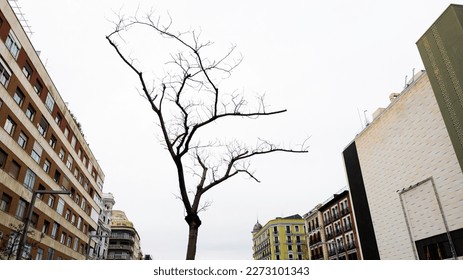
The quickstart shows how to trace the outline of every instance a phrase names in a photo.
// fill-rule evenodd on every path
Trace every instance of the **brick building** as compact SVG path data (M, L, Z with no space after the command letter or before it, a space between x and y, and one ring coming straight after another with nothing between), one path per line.
M40 194L33 208L30 230L22 257L28 259L85 259L89 232L97 231L102 193L104 175L82 133L78 122L68 109L34 48L7 0L0 0L0 184L0 258L13 258L16 253L18 239L34 190L68 190L70 195Z

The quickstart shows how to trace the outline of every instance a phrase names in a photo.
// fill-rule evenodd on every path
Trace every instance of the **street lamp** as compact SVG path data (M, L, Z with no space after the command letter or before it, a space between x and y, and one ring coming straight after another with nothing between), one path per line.
M32 215L35 202L38 193L39 194L71 194L71 192L70 191L66 191L42 190L33 190L32 193L32 197L28 211L27 216L27 218L24 224L23 232L20 240L18 246L16 259L20 261L21 258L26 240L28 230Z

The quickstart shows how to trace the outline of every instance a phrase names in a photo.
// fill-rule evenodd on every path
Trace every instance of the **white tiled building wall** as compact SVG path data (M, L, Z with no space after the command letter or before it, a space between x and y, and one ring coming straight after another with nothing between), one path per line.
M381 259L414 259L414 241L445 232L442 216L436 203L436 196L431 192L432 188L425 183L412 190L402 194L410 228L409 234L398 191L432 177L443 207L443 212L450 230L463 228L463 176L452 145L426 73L425 73L402 94L356 138L356 144L379 251Z

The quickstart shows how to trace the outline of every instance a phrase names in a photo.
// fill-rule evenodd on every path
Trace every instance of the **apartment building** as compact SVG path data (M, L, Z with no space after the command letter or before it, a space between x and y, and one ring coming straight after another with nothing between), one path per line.
M0 0L0 195L0 257L10 259L15 257L28 209L33 209L24 249L19 259L85 259L88 243L88 233L97 230L104 178L104 174L83 135L78 121L68 109L28 37L7 0ZM66 190L69 194L44 194L36 191L61 191ZM30 204L35 191L37 198L32 208Z
M326 241L322 244L328 247L328 259L345 260L356 260L361 259L357 245L358 243L356 230L353 217L350 210L351 208L348 188L344 188L336 194L322 205L318 210L321 214L323 218L323 225Z
M133 224L127 217L123 211L117 210L112 210L111 231L111 235L109 243L108 252L108 260L142 260L144 257L141 249L140 242L140 237Z
M352 207L348 188L344 187L325 201L304 215L304 218L307 230L309 251L309 259L314 260L355 260L362 259L361 253L359 249L358 242L357 232L355 224L355 218L351 212Z
M293 215L284 218L278 217L268 222L263 226L258 222L254 225L252 233L253 239L253 258L256 260L308 260L306 233L304 221L300 215Z
M303 215L305 222L307 233L308 251L310 260L322 260L327 259L328 253L326 243L326 239L324 231L322 214L319 210L322 205L323 204L319 204L309 212Z
M89 259L94 259L98 260L107 259L108 250L109 246L109 241L111 234L111 226L112 210L115 203L114 195L111 193L104 193L101 202L101 211L99 216L98 225L98 229L95 231L90 233L89 238L90 238Z

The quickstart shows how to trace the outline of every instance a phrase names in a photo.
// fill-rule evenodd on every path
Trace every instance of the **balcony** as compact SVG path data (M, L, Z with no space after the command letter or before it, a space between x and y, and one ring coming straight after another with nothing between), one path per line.
M113 240L128 240L132 242L134 242L134 237L132 235L128 234L124 234L112 233L110 237Z
M350 224L345 225L344 227L344 231L348 231L352 229L352 224L348 223Z
M355 242L351 242L347 243L347 246L348 250L354 249L356 246L355 247Z
M110 244L108 248L111 250L123 250L133 252L133 247L129 245L114 244Z
M340 211L342 216L344 216L350 213L350 212L349 208L342 208L344 209L340 209L342 210Z
M130 260L133 258L130 255L126 254L109 254L108 256L108 260Z

